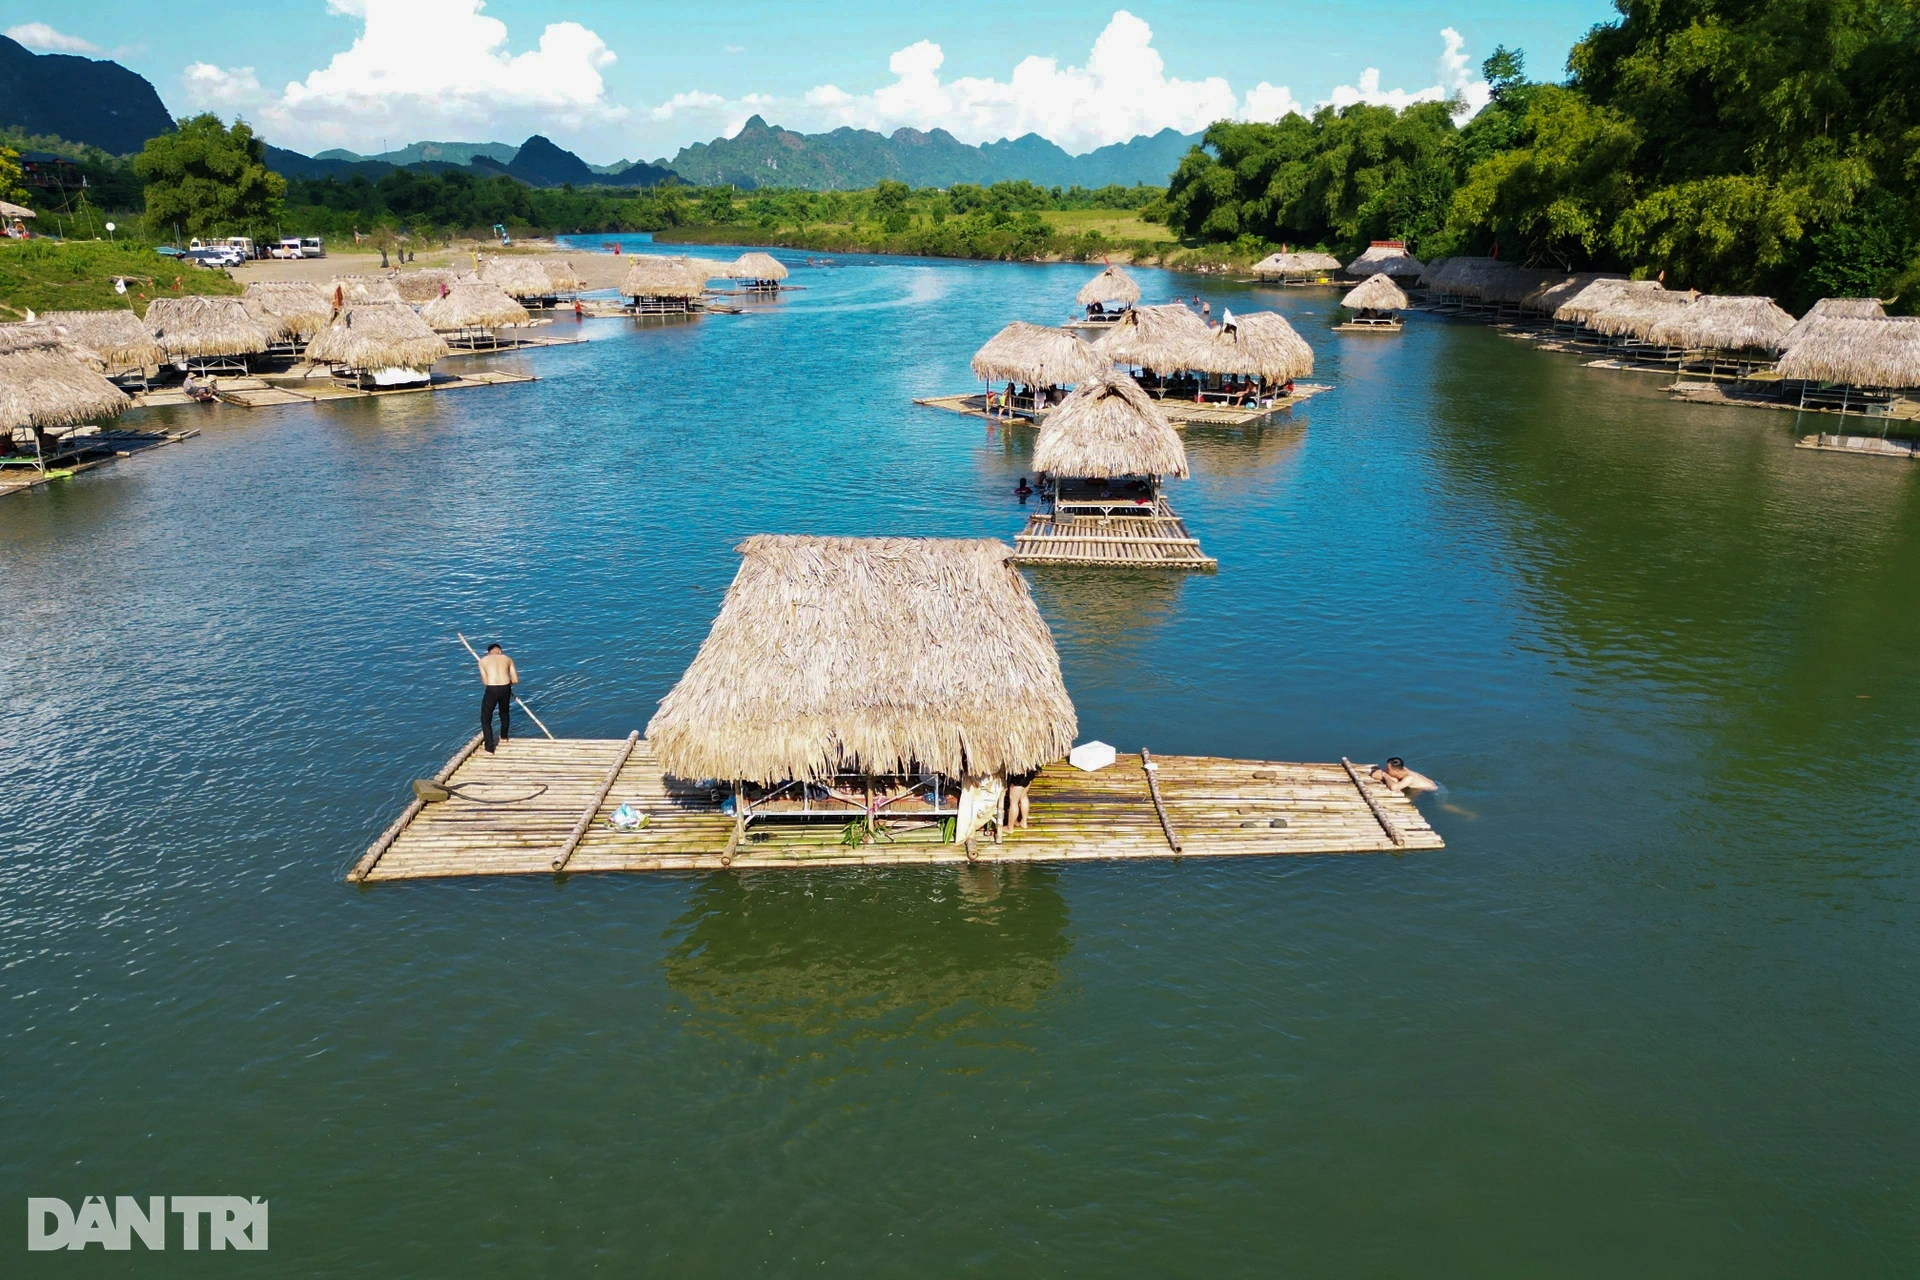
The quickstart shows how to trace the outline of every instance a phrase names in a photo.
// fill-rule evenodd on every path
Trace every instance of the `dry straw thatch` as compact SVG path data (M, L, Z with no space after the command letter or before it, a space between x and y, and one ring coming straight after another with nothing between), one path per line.
M132 402L93 366L93 356L69 343L61 328L41 323L0 326L0 430L9 431L28 427L51 430L118 415Z
M555 256L544 256L534 259L546 274L550 285L559 293L577 292L582 286L582 280L568 259Z
M1587 317L1586 326L1605 336L1629 338L1641 342L1647 341L1654 325L1674 311L1691 305L1695 295L1689 292L1668 291L1658 285L1650 289L1638 288L1622 291Z
M1786 339L1795 319L1767 297L1700 295L1688 306L1668 310L1651 325L1645 338L1656 345L1691 350L1780 352L1785 346Z
M1182 302L1131 308L1091 345L1099 354L1111 362L1142 367L1164 375L1186 368L1184 362L1194 345L1211 339L1211 331L1206 323Z
M331 322L333 311L330 294L314 283L290 281L248 283L243 298L247 311L275 341L292 336L308 338Z
M1787 335L1785 348L1790 349L1820 321L1829 318L1872 319L1883 318L1885 314L1883 304L1876 298L1824 298L1815 302L1805 315L1801 317Z
M269 344L269 333L250 315L239 297L188 297L155 299L149 306L145 319L169 359L236 357L264 352Z
M520 300L554 297L559 291L543 264L532 258L493 256L483 262L476 274L477 279L496 286L509 295Z
M1364 253L1347 264L1343 271L1351 278L1366 280L1375 275L1384 275L1392 279L1417 279L1426 269L1425 264L1410 254L1401 242L1374 242Z
M1920 388L1920 318L1863 318L1824 316L1778 361L1777 370L1783 378L1882 389Z
M1023 772L1061 758L1070 749L1078 726L1050 633L1003 543L981 539L839 538L757 535L740 544L741 566L699 653L647 726L646 737L669 776L772 783L795 779L823 779L838 772L903 773L919 767L952 777Z
M471 278L471 273L448 268L425 268L411 271L404 271L394 277L393 282L400 299L408 303L417 305L441 298L444 286L449 289L460 280Z
M758 251L751 251L743 254L727 267L726 276L732 279L754 281L776 281L788 278L789 269L770 254Z
M1664 286L1655 281L1633 281L1614 275L1602 275L1593 278L1577 289L1550 314L1557 321L1585 325L1599 312L1612 305L1628 294L1664 291Z
M1346 294L1341 301L1341 305L1354 310L1397 311L1406 309L1410 304L1406 295L1386 273L1379 273L1371 276Z
M1529 311L1556 318L1561 308L1575 299L1590 285L1600 279L1625 279L1611 274L1586 272L1560 276L1544 283L1522 298L1522 306Z
M1109 265L1085 284L1076 294L1076 303L1083 308L1099 303L1105 306L1113 304L1128 307L1138 302L1142 292L1137 283L1119 267Z
M163 363L164 353L148 325L130 310L101 310L97 311L53 311L40 315L42 321L63 331L66 341L91 355L108 371L141 369Z
M334 278L325 290L330 305L337 289L345 305L364 303L395 303L403 300L392 278L387 276L346 275Z
M1320 274L1340 270L1341 266L1337 258L1327 254L1309 251L1272 254L1255 264L1252 270L1255 276L1262 279L1276 279L1291 275Z
M704 291L705 278L696 279L683 259L650 255L633 255L621 291L622 295L639 298L697 299Z
M420 308L419 315L433 331L444 333L478 329L490 330L527 324L530 318L526 308L496 286L482 281L466 279L452 283L445 298L437 296Z
M1312 373L1314 356L1311 348L1282 316L1272 312L1257 312L1235 317L1231 329L1226 324L1189 344L1180 367L1197 372L1250 376L1281 382Z
M346 307L339 318L313 338L306 350L307 360L364 371L392 368L423 370L450 353L446 342L414 311L402 303L371 303Z
M1186 478L1189 473L1184 442L1155 404L1129 376L1110 374L1086 380L1043 420L1034 450L1033 464L1038 471L1056 476L1082 478L1159 475Z
M1111 365L1093 347L1067 330L1014 321L991 338L973 357L970 368L982 380L1009 380L1037 386L1072 385L1105 372Z

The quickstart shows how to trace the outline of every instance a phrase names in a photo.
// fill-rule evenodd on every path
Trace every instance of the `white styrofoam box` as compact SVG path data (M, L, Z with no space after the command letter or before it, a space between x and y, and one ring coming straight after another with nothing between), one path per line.
M1113 764L1116 759L1115 747L1097 740L1074 746L1069 755L1069 761L1078 769L1089 772L1096 771Z

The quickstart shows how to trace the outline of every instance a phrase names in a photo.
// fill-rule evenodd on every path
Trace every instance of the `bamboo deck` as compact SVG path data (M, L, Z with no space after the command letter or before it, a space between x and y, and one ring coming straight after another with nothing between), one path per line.
M1248 409L1215 404L1197 404L1191 401L1163 399L1153 401L1171 424L1178 428L1189 424L1239 426L1270 420L1274 416L1332 388L1329 384L1296 383L1295 394L1264 408ZM912 403L957 413L984 418L989 417L984 392L917 398ZM1051 409L1037 411L1015 410L1013 416L1025 422L1036 423L1044 419Z
M459 376L437 375L429 384L376 389L363 389L330 380L296 375L290 378L234 377L216 379L215 396L220 402L250 408L316 403L533 382L534 376L489 369ZM197 402L177 387L139 393L133 397L135 407L190 405Z
M351 883L471 876L582 873L958 863L969 860L967 847L922 838L861 845L844 844L836 823L750 828L746 840L733 844L734 820L719 810L718 791L665 778L646 742L635 735L626 740L514 739L490 756L477 750L477 736L441 770L441 780L501 799L515 798L545 784L547 792L525 802L489 805L457 797L433 806L412 802L347 875ZM1142 754L1123 755L1109 768L1086 774L1061 761L1043 770L1031 789L1032 826L974 846L978 860L1007 862L1418 851L1445 847L1411 801L1364 779L1367 766L1274 763L1202 757L1155 757L1150 774ZM647 812L650 821L638 830L623 833L608 826L608 814L623 801Z
M47 457L47 472L27 467L8 467L0 470L0 496L21 492L155 448L184 441L200 434L198 427L179 431L144 432L123 430L103 431Z
M1852 454L1858 456L1882 457L1920 461L1920 441L1904 440L1892 440L1879 436L1849 436L1825 433L1806 435L1794 443L1796 448Z
M1211 570L1217 568L1217 560L1205 555L1180 518L1161 498L1155 516L1033 515L1014 542L1016 562L1035 564L1071 564L1088 566Z

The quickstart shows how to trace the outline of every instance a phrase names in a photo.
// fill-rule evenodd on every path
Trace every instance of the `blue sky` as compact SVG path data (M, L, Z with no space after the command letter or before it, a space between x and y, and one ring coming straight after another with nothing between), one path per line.
M36 49L113 57L150 78L171 110L246 115L274 142L308 152L338 145L366 153L420 139L517 142L537 130L594 161L670 156L684 144L734 132L750 113L796 129L945 127L970 143L1035 131L1076 152L1170 125L1188 132L1221 115L1256 119L1357 99L1395 102L1457 94L1478 101L1478 65L1497 42L1526 48L1535 75L1558 76L1571 42L1614 11L1596 0L1423 3L1356 0L1258 6L1214 0L1036 5L993 0L924 7L866 0L659 6L592 0L207 0L186 11L113 0L82 6L0 0L0 28Z

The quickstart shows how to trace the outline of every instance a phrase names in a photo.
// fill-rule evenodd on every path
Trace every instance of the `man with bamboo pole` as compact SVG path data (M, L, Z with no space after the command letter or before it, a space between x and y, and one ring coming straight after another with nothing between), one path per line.
M517 670L512 660L498 643L491 643L478 663L484 689L480 718L485 750L492 754L496 747L493 725L493 713L497 707L499 720L499 742L510 740L510 710L513 697L513 687L518 681Z

